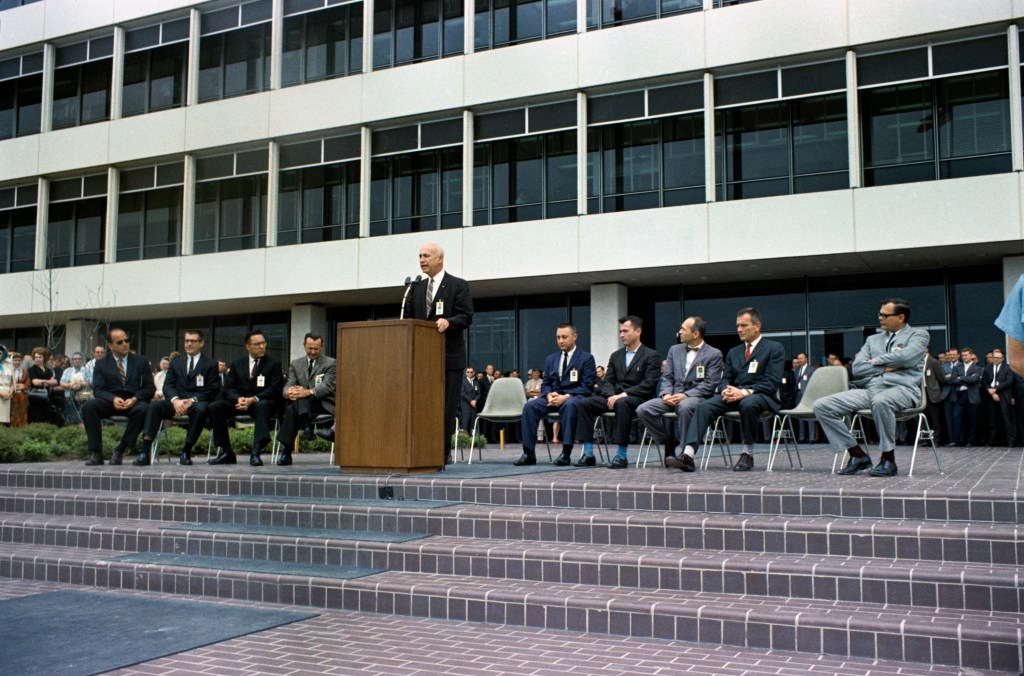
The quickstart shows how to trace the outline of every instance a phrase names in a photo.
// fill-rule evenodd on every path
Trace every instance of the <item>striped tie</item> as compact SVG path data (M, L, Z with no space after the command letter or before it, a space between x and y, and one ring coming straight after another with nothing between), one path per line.
M120 381L123 387L126 383L126 373L123 358L117 360L118 369Z

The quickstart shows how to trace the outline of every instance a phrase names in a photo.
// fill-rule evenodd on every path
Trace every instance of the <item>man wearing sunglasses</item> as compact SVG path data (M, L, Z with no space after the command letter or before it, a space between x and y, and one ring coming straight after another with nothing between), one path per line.
M114 416L126 416L128 420L121 440L112 453L110 465L122 465L122 454L133 447L143 427L148 405L154 394L155 390L152 372L145 356L132 354L126 332L119 328L112 328L107 335L108 349L105 356L95 360L92 373L93 397L82 406L81 417L87 436L88 448L92 456L85 464L89 466L103 465L102 420Z

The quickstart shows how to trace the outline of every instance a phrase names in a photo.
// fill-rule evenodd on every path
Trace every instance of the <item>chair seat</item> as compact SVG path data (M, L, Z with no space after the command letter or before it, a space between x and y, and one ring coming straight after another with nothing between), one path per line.
M724 419L725 418L732 421L737 421L741 420L741 414L737 411L728 411L723 414ZM759 420L768 420L774 418L777 414L769 409L761 412L759 415Z
M171 418L171 422L176 425L188 425L190 422L190 418L186 415L184 416L174 416Z
M801 403L794 408L779 411L778 415L783 416L787 416L799 418L814 418L815 416L812 408Z

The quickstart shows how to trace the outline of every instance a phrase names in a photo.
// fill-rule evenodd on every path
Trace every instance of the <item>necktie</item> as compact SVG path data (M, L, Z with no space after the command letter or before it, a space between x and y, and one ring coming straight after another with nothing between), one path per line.
M752 350L752 346L749 342L746 346L745 357L745 361L749 361L750 359L751 354Z
M120 382L123 387L126 382L126 372L124 364L124 358L117 359Z
M309 365L306 369L306 378L307 380L313 377L313 363L314 363L312 359L309 360Z
M563 376L567 365L567 353L563 352L562 357L561 364L559 370L559 374L561 378Z
M259 359L255 358L252 365L251 369L250 378L254 378L259 366Z
M187 374L186 375L188 379L191 379L193 373L194 367L193 357L190 356L188 362Z
M894 333L892 334L891 334L887 342L886 347L886 352L890 352L892 349L896 334Z
M432 277L428 277L428 281L426 297L426 309L428 316L431 312L431 308L434 292L434 280Z

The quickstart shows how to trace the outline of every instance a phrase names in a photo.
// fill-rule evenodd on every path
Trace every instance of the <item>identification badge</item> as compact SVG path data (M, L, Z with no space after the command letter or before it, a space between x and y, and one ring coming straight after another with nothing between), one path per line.
M706 373L704 365L697 365L696 368L696 379L702 380L706 378Z
M892 348L892 352L899 352L902 350L902 346L896 345L895 344Z
M748 374L753 374L757 373L758 369L758 361L754 360L749 363L748 368Z
M265 376L261 374L257 377L256 382L256 386L261 388L265 386Z
M808 380L808 376L806 374L801 378L806 382Z
M929 377L933 374L932 373L931 369L926 369L926 376Z
M204 379L203 375L197 373L196 378L196 386L199 387L203 387L204 385Z
M787 378L783 377L782 380L782 384L785 385L787 384Z
M569 379L571 383L575 383L578 382L578 372L576 369L572 369L569 373Z
M439 316L443 316L444 312L444 301L440 300L435 302L435 315Z
M315 376L314 381L314 386L319 386L321 382L322 382L324 378L324 374L319 374Z

